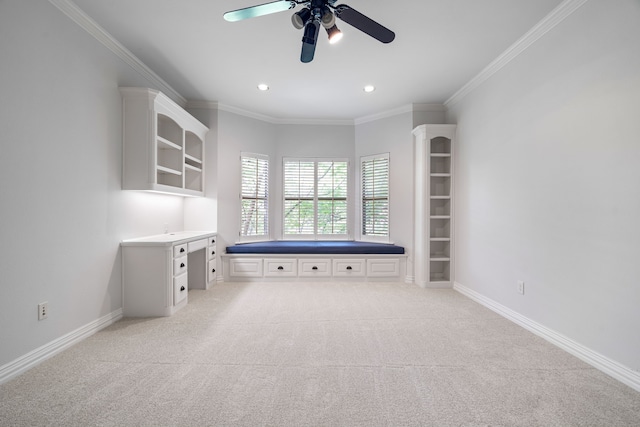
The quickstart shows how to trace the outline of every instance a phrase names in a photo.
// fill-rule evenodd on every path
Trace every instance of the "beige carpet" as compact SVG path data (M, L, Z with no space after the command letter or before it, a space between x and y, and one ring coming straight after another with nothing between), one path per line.
M271 283L241 284L225 283L209 291L190 291L188 306L170 318L124 319L0 387L0 426L440 426L640 426L640 394L452 290L425 290L404 283Z

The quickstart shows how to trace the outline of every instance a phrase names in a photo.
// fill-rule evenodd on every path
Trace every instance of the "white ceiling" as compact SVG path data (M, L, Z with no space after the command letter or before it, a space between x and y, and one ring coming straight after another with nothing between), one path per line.
M397 37L391 44L383 44L338 19L337 23L345 36L337 45L329 45L323 29L320 34L314 60L306 65L300 61L302 31L294 29L290 20L293 10L231 23L223 19L224 12L267 2L258 0L73 0L81 9L186 99L193 101L211 101L277 119L351 120L396 109L414 103L440 104L444 102L560 4L561 0L408 0L381 1L347 0L350 6L394 31ZM372 94L363 93L364 84L374 84L377 89ZM268 83L271 89L261 93L255 87L262 82Z

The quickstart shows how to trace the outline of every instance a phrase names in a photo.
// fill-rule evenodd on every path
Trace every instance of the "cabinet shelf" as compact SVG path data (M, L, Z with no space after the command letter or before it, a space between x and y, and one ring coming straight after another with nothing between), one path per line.
M169 149L181 151L182 147L162 137L159 136L157 137L158 149Z
M202 169L195 166L189 164L185 164L185 169L186 169L197 172L202 172Z
M158 173L164 174L168 174L180 176L182 175L182 172L177 170L159 165L157 165L157 169Z
M187 154L185 154L185 160L187 160L193 162L197 164L202 164L202 160L199 159Z

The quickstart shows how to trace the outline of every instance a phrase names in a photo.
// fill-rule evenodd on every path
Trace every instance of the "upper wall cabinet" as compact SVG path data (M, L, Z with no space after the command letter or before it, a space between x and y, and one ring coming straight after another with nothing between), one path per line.
M127 88L119 88L123 99L123 189L153 191L188 196L204 196L204 142L208 128L201 123L161 92L145 88Z

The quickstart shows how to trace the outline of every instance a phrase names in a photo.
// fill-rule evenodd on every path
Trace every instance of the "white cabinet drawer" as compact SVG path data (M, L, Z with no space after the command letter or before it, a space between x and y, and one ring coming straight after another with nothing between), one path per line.
M367 276L372 277L396 277L400 275L400 269L399 258L393 259L367 259Z
M311 277L315 276L322 277L331 276L331 259L298 259L298 275L302 277Z
M188 291L188 277L187 273L182 275L174 278L174 305L178 305L181 302L187 297Z
M215 246L216 242L216 236L213 236L209 238L208 243L211 246Z
M202 239L197 241L189 242L188 245L188 252L190 253L207 247L208 241L208 239Z
M208 262L208 281L210 282L216 279L217 275L217 265L216 260L213 260Z
M187 249L188 245L186 244L183 244L179 245L175 245L173 248L173 254L174 258L180 257L187 254Z
M365 259L333 259L333 275L342 277L349 276L356 276L361 277L365 276Z
M173 262L173 277L178 276L186 272L187 272L188 266L188 256L184 256L179 258L175 258Z
M297 259L264 259L264 277L295 277L297 274Z
M262 277L263 271L263 259L245 258L231 258L229 264L229 275L233 277Z
M207 248L208 260L215 259L216 255L216 247L215 245L214 246L210 246Z

